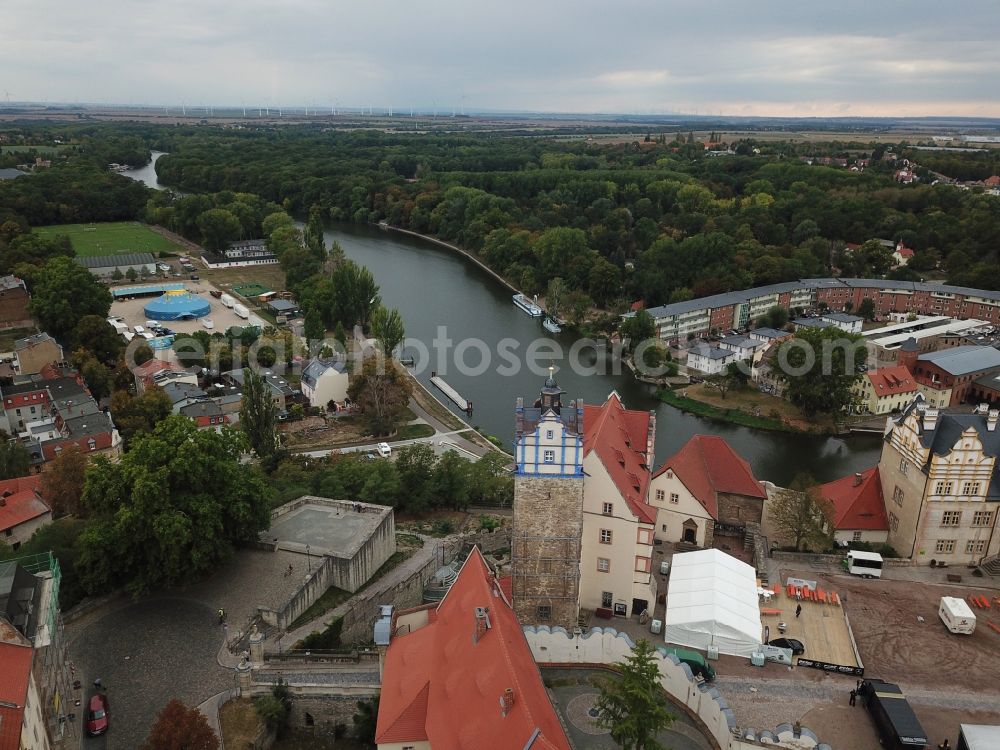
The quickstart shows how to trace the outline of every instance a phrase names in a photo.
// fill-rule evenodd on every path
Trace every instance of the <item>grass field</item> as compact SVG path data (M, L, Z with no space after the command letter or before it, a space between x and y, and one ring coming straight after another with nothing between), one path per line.
M234 292L246 298L256 297L274 291L265 285L257 282L250 282L241 284L234 284L232 288Z
M149 252L157 256L160 252L183 254L185 249L146 226L137 222L113 222L109 223L54 225L34 228L33 232L45 238L61 234L68 235L77 256L113 255L134 252Z

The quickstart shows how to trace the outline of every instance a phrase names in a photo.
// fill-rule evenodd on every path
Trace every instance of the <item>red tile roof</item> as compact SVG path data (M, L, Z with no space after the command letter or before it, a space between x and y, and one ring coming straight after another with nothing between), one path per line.
M611 478L633 513L641 522L653 524L656 520L656 510L646 502L650 471L646 463L647 439L651 417L648 412L625 409L617 393L612 393L602 406L584 405L584 456L595 450Z
M21 524L50 512L50 508L43 502L40 496L41 475L29 476L0 481L0 496L6 495L0 505L0 531L11 529Z
M387 651L376 732L377 744L428 741L435 750L505 750L525 747L537 729L541 733L531 746L535 750L569 750L569 743L549 698L518 621L478 548L473 549L430 623L410 633L394 636ZM476 641L475 610L478 606L488 609L490 628ZM500 711L500 700L507 688L513 689L513 706L505 717Z
M20 740L24 709L26 703L32 663L33 651L29 643L5 620L0 619L0 750L17 750L21 747Z
M886 515L878 466L861 473L860 484L854 474L820 486L820 494L834 505L835 513L835 526L837 530L888 530L888 521Z
M917 385L907 367L900 365L896 366L869 370L866 375L872 386L874 392L878 397L903 394L917 391Z
M754 476L749 464L733 450L723 438L717 436L695 435L673 456L669 459L655 472L654 477L669 469L675 473L685 486L705 508L713 519L718 519L718 493L742 495L762 499L766 498L766 491Z
M645 305L644 300L639 300L631 303L630 309L632 312L636 312L640 310L644 309Z

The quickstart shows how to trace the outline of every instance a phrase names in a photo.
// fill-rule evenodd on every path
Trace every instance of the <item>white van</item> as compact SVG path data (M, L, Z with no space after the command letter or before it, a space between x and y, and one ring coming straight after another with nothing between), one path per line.
M383 442L378 444L377 449L378 455L384 458L391 456L391 448L388 443Z
M140 336L145 332L145 328L143 326L137 325L134 328L134 332Z
M938 615L951 633L960 634L971 634L975 631L977 622L976 616L967 603L961 598L943 596L940 600Z

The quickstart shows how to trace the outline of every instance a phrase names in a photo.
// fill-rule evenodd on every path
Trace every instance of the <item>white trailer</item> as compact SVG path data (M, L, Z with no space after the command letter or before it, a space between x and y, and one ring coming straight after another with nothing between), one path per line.
M848 572L853 575L859 575L866 578L880 578L883 566L883 559L881 555L877 553L868 552L857 550L850 550L845 561L845 567Z
M227 308L233 309L236 303L234 298L230 295L226 294L222 294L220 298L220 302Z
M249 311L246 307L242 305L237 304L233 306L234 313L239 317L243 319L249 319Z
M938 615L951 633L960 634L971 634L975 631L977 622L976 615L962 598L943 596L940 600Z

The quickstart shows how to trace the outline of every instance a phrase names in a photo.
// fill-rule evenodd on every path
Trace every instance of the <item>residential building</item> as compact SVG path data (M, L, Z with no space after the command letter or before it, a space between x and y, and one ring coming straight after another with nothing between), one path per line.
M32 670L33 650L30 642L6 620L0 617L0 674L4 675L0 683L0 750L40 750L51 747L46 730L36 683Z
M737 360L748 361L754 361L757 357L767 346L766 342L758 338L754 338L748 335L744 336L737 335L723 338L717 341L719 348L725 349L735 352Z
M32 325L31 317L28 311L28 305L30 298L24 281L12 275L0 276L0 328L17 328L28 327Z
M252 239L232 243L220 253L211 253L206 251L203 255L203 261L208 268L224 268L274 264L278 264L278 258L267 246L267 239Z
M767 344L779 342L786 340L795 336L792 332L766 327L762 327L751 330L747 335L751 339Z
M1000 405L1000 373L996 373L980 377L974 382L970 392L972 400L979 403L985 403L994 408Z
M152 254L147 252L138 252L113 255L83 256L77 256L74 260L94 275L104 280L111 280L117 271L123 275L127 275L130 269L140 276L150 276L156 273L156 261Z
M575 628L581 606L623 616L641 612L655 603L656 583L652 570L653 527L655 512L645 503L656 423L651 413L626 410L613 392L602 406L586 406L576 400L564 407L561 401L562 391L551 374L533 407L525 407L520 398L516 407L515 490L512 547L512 592L515 610L521 622Z
M307 362L302 369L300 380L300 388L303 396L312 407L326 407L331 401L335 404L342 404L347 397L347 391L349 383L349 376L345 365L340 359L315 357Z
M284 379L283 375L268 370L257 372L259 376L263 378L271 393L276 406L279 412L285 412L290 405L301 398L301 392L290 384ZM244 370L240 369L226 372L222 374L223 383L235 387L241 391L244 385Z
M820 495L832 504L834 512L834 538L837 543L845 545L851 542L862 542L874 544L881 544L887 541L889 529L878 466L822 485L819 489Z
M903 410L911 401L918 390L916 381L905 366L897 365L895 366L868 370L854 383L853 392L857 402L857 410L862 413L881 415Z
M761 523L766 490L755 477L748 463L736 453L722 437L697 434L655 471L649 485L648 502L656 511L655 537L666 542L680 542L701 547L712 547L717 533L742 534L748 523Z
M530 748L534 750L568 750L571 746L551 701L511 603L477 546L473 548L442 602L396 612L390 605L382 608L384 616L375 623L375 643L380 652L382 677L375 741L379 750L442 750Z
M198 386L186 382L174 381L163 384L162 389L171 401L172 407L172 413L187 416L195 422L199 429L210 429L218 431L231 422L229 418L223 411L221 406L202 389Z
M44 501L41 494L41 475L36 475L0 480L0 542L16 551L22 544L30 539L34 532L51 522L52 514L50 507Z
M154 357L133 369L133 374L137 394L141 395L146 389L155 385L161 386L168 382L182 382L197 385L198 381L196 374L187 371L180 365L174 362Z
M266 303L269 310L276 315L283 315L286 319L294 317L299 314L299 307L295 301L283 299L273 299Z
M819 319L835 326L848 333L861 333L863 327L864 319L861 317L841 312L826 312L821 314Z
M63 350L56 340L47 333L43 332L16 341L14 350L15 358L14 365L15 371L21 375L31 375L40 373L46 366L56 364L64 360Z
M896 267L906 266L912 258L914 254L914 249L907 247L901 242L898 242L892 254L894 265Z
M0 427L11 435L17 435L23 431L27 422L32 422L49 416L50 405L56 399L85 396L89 393L81 377L75 374L46 380L38 376L10 385L0 386L0 396L2 400L3 412L0 418Z
M920 391L927 399L929 405L941 408L958 405L964 403L976 381L986 375L1000 372L1000 350L986 346L971 346L965 345L922 354L901 351L897 358L899 364L907 366L916 379Z
M888 520L888 541L901 555L923 565L933 560L956 564L975 564L1000 552L1000 534L996 534L1000 487L997 459L1000 454L1000 432L997 428L999 414L995 409L983 414L944 414L929 404L922 394L918 394L899 418L890 419L878 468Z
M687 357L686 364L687 370L710 376L723 373L727 370L729 364L741 359L733 349L721 348L703 341L699 341L687 349Z
M822 329L838 327L835 323L820 317L801 317L793 320L792 323L797 331L805 329Z
M49 553L0 562L0 676L0 693L12 689L26 699L0 698L0 748L12 747L27 750L46 750L62 740L79 743L80 722L67 721L67 714L73 713L74 694L61 615L58 604L61 576L58 560ZM14 714L21 713L21 721L17 723L21 744L2 745L7 739L5 721L7 710L14 723ZM23 680L25 660L31 665L26 693ZM31 653L7 651L5 644L26 648ZM16 665L16 673L8 672L7 664ZM16 686L7 681L10 676L17 676Z

